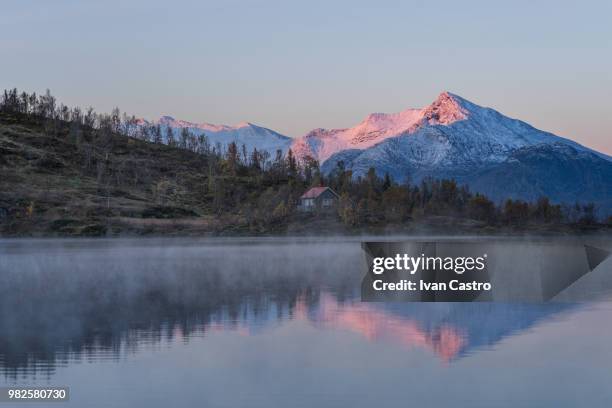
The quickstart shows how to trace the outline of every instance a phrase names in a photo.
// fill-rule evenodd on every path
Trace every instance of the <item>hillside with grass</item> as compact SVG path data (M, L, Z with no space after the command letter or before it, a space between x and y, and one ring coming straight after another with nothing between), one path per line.
M206 234L233 233L260 233L274 230L287 212L278 204L299 194L288 187L287 182L248 174L235 174L227 168L228 162L214 155L204 155L176 147L147 142L109 131L83 127L78 133L65 120L50 124L44 120L18 113L0 113L0 232L4 235L36 235L99 236L121 234L201 233Z

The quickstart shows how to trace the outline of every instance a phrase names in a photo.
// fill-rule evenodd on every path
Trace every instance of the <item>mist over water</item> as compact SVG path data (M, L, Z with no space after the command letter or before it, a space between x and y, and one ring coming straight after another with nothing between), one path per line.
M359 293L366 262L358 238L309 239L132 239L110 240L0 240L0 385L65 385L71 387L71 405L78 406L343 406L401 406L408 402L443 404L455 400L508 407L536 399L559 406L580 397L596 406L612 399L610 380L612 327L606 324L612 316L612 307L605 295L596 303L561 302L541 303L361 303ZM568 380L570 375L583 378L560 389L555 383ZM610 280L598 275L596 288L603 292ZM593 289L593 283L577 281L577 286ZM510 380L514 385L513 395L505 389ZM607 248L609 241L596 243Z

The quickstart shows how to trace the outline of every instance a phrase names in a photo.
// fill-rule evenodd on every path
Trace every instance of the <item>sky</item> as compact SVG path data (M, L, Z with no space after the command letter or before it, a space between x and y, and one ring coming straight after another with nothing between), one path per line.
M143 1L23 0L3 2L0 14L0 89L16 87L22 90L41 92L48 88L63 104L93 108L104 113L116 106L131 114L153 120L163 115L196 122L231 124L249 121L291 136L300 136L314 128L338 128L354 126L370 112L394 112L431 103L444 89L479 104L612 155L612 1L513 1L333 1L201 1Z

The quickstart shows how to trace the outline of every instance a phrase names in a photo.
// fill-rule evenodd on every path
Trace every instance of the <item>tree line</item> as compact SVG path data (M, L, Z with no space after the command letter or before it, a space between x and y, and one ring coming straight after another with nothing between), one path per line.
M459 185L453 180L425 179L417 183L397 182L387 174L380 175L372 168L363 176L355 177L342 161L328 174L322 174L318 161L311 157L305 157L298 160L290 149L285 153L279 150L273 154L255 149L251 151L235 143L211 145L205 133L196 135L186 128L177 131L171 127L148 123L122 113L117 107L109 114L98 114L92 109L70 108L56 101L49 91L41 95L30 94L13 89L4 91L0 104L0 113L22 115L41 123L46 134L65 138L76 145L83 158L83 167L96 175L103 192L129 181L133 183L155 182L154 189L162 200L169 193L165 190L180 188L180 180L147 180L146 169L133 168L122 162L113 162L113 136L137 139L149 144L165 145L193 153L201 157L205 183L202 199L208 202L210 210L217 214L230 213L240 214L250 226L262 228L269 223L287 221L295 216L300 195L309 188L315 186L329 186L339 194L338 218L348 226L389 225L408 223L426 217L439 216L472 219L491 226L523 226L529 224L570 224L593 225L598 223L597 210L592 203L554 204L545 196L533 202L511 199L496 203L482 194L471 192L467 186Z
M516 199L508 199L500 203L495 203L483 194L471 192L466 185L458 185L455 180L425 178L417 184L397 183L387 174L380 178L371 167L364 177L353 177L351 170L345 168L343 162L339 162L336 167L327 177L328 184L340 193L339 214L345 223L356 225L384 223L401 223L429 216L442 216L472 219L491 225L524 226L528 224L560 224L565 223L587 225L593 225L598 222L596 207L591 203L584 204L576 203L570 205L554 204L546 197L541 197L533 202Z

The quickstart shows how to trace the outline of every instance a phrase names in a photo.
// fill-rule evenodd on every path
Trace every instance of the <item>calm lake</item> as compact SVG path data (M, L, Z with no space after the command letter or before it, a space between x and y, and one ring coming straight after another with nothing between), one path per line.
M358 239L339 238L178 239L26 240L0 240L0 386L64 386L70 388L70 401L46 406L107 407L346 407L463 406L475 407L564 406L612 407L612 298L603 291L591 302L507 303L361 303L360 288L365 260ZM45 406L42 402L25 406Z

